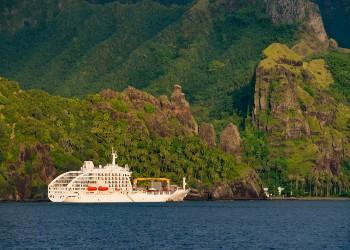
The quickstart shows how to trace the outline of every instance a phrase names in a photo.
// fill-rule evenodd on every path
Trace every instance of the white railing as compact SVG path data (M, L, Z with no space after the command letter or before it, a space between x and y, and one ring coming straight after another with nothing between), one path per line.
M66 197L68 193L67 191L67 187L70 182L78 176L82 174L84 172L80 171L71 171L62 174L55 178L48 186L48 197L51 201L58 202L63 202Z

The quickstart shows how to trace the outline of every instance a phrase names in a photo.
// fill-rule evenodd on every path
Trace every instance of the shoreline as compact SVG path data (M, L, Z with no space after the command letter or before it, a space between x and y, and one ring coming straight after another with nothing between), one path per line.
M348 197L273 197L271 198L266 199L269 200L276 200L280 201L287 200L293 200L310 201L350 201L350 198Z
M208 200L202 199L204 200L197 199L189 200L185 200L182 202L201 202L205 201L209 202L226 201L278 201L350 201L350 197L271 197L273 198L261 199L230 199L212 200ZM0 200L0 203L46 203L44 202L50 203L54 203L49 200ZM167 203L171 203L169 202L164 202ZM132 203L134 202L129 202Z

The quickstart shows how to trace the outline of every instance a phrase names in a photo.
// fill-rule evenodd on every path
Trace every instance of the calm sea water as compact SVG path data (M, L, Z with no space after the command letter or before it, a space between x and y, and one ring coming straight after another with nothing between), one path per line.
M25 248L39 249L43 248L68 249L350 249L350 202L344 201L261 201L243 202L233 201L231 202L192 202L157 204L94 204L90 205L74 204L32 203L0 203L0 249Z

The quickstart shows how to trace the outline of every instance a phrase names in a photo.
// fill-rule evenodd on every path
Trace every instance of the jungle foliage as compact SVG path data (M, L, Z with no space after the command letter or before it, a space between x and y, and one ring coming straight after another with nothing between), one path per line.
M273 26L262 3L254 1L237 1L236 5L230 5L225 1L151 1L93 1L78 0L64 2L59 9L57 1L24 1L8 3L7 9L17 11L17 15L11 18L3 15L4 30L0 34L0 74L10 79L16 80L26 89L37 88L57 95L82 97L108 87L117 90L122 90L129 85L149 91L154 95L169 94L173 85L177 83L181 84L200 120L219 120L238 115L245 115L251 103L252 90L251 83L253 78L255 67L260 58L261 51L272 42L291 43L295 40L297 27L292 25ZM29 13L24 9L38 9Z
M332 87L332 92L338 99L350 104L350 53L336 52L331 52L324 57L327 62L328 67L329 66L335 81L335 83Z
M350 170L349 158L342 159L342 173L335 177L314 170L318 153L315 142L338 136L349 138L349 119L346 115L350 100L350 54L335 51L322 55L334 78L334 83L324 89L322 94L334 96L338 104L325 108L334 111L334 124L321 136L323 129L315 117L305 117L313 132L312 138L286 140L257 129L251 117L254 93L256 64L260 61L262 50L275 41L291 46L297 39L298 25L273 25L261 1L238 0L234 1L188 0L175 1L171 0L84 0L62 1L29 0L0 1L0 75L19 81L21 86L4 78L0 78L0 189L4 193L16 193L16 181L22 180L23 188L29 185L26 181L27 176L31 176L34 189L46 190L41 174L42 167L37 145L48 146L48 157L59 173L79 168L82 159L91 160L103 164L109 161L109 153L112 146L118 151L120 164L128 163L136 176L167 176L178 182L186 175L192 187L203 185L209 186L218 181L235 179L245 175L252 167L272 193L276 194L278 186L286 187L285 194L310 195L348 195ZM103 89L110 88L120 91L131 85L156 95L169 94L175 82L181 84L191 104L191 108L198 121L211 121L219 133L229 122L237 123L242 133L242 155L240 161L216 148L210 149L197 136L191 135L161 137L151 132L147 137L136 128L130 128L130 121L126 119L111 119L111 111L127 116L132 113L135 124L141 124L154 115L155 107L149 103L139 110L117 97L107 101L97 93ZM314 103L321 98L318 87L306 82L299 82L298 97L303 113L310 106L319 109ZM330 16L345 22L348 8L343 7L341 15ZM320 65L304 63L308 70L317 71ZM171 131L176 131L180 123L173 119ZM325 19L327 31L334 26ZM322 82L322 72L314 77ZM271 88L278 87L278 82L273 82ZM336 3L344 4L346 0L337 0ZM26 156L22 160L20 147ZM290 117L295 116L295 112L290 110ZM271 118L270 114L265 114L267 119ZM277 143L283 140L282 147Z
M181 183L182 177L186 176L191 186L209 186L221 180L234 180L245 175L249 168L244 163L240 163L232 156L226 154L217 148L210 149L195 135L172 136L160 137L150 131L149 135L140 133L141 129L135 128L130 124L144 124L144 119L150 119L155 107L146 104L144 110L140 110L116 97L110 100L106 100L99 94L92 95L82 100L65 98L51 95L39 90L22 91L17 84L2 78L0 82L0 179L1 195L19 193L17 189L22 185L45 192L46 186L42 173L52 163L58 174L70 170L79 169L83 160L93 160L95 164L105 164L110 162L110 153L112 146L119 153L118 163L122 165L128 164L133 172L133 176L170 177L173 181ZM118 112L129 115L126 119L112 119L111 114ZM38 149L48 147L46 156ZM178 122L173 122L171 126L180 126ZM28 199L37 192L28 193ZM46 159L46 163L41 163L41 159Z

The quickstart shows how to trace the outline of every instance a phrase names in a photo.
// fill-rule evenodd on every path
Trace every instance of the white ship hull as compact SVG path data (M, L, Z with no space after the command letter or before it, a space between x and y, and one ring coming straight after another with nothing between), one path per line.
M170 185L170 179L164 178L138 178L134 179L134 187L130 182L131 172L126 164L124 168L120 166L115 161L117 157L116 153L112 152L113 159L111 164L104 166L95 167L92 161L85 161L80 171L72 171L64 173L56 177L48 186L48 198L53 202L89 203L107 203L130 202L156 202L181 201L185 198L189 191L186 186L184 177L182 189L175 185ZM160 182L156 188L152 187L142 188L137 188L137 181L148 181L151 180L166 181L166 187L162 186Z
M95 193L81 193L69 196L65 199L61 202L76 203L112 203L135 202L142 202L146 203L153 202L176 202L183 201L187 194L189 190L177 190L171 193L169 192L144 192L136 191L128 193L122 194L124 193L105 193L103 194L99 193L93 194Z

